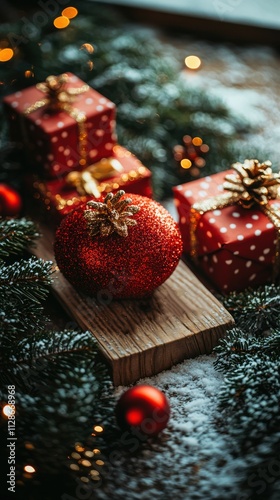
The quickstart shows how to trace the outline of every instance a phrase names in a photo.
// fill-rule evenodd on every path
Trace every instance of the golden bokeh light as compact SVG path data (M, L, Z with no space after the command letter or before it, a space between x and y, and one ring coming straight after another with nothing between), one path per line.
M76 464L70 464L70 469L76 471L78 471L79 470L79 466Z
M188 159L182 159L180 163L181 167L184 169L188 169L192 166L192 162Z
M28 473L32 474L36 472L36 470L33 466L29 465L27 465L24 467L24 471Z
M83 452L85 449L80 443L76 443L75 446L75 450L78 452Z
M99 472L93 469L92 469L89 474L92 476L99 476Z
M4 62L8 61L13 57L14 53L14 51L10 48L5 48L0 50L0 62Z
M193 145L197 146L201 146L203 142L201 138L199 137L194 137L192 140Z
M92 54L94 52L94 48L92 44L88 43L85 43L81 45L81 49L85 49L89 54Z
M86 459L82 460L83 461L79 462L80 463L85 467L90 467L92 465L90 461L88 460L84 460Z
M193 70L198 69L201 65L201 59L197 56L194 55L190 55L185 58L185 63L186 67Z
M76 17L78 14L78 10L74 7L69 6L62 10L62 16L64 16L68 18L68 19L72 19Z
M87 452L86 450L84 454L85 456L90 458L94 456L94 452L93 452L89 450Z
M30 70L26 70L24 74L26 78L29 78L34 77L34 72Z
M103 432L103 427L99 425L95 425L97 426L94 426L94 431L99 433Z
M106 463L102 460L96 460L96 464L100 466L102 466Z
M62 29L67 27L70 23L70 21L68 17L64 16L60 16L56 18L55 18L53 22L54 26L58 29Z

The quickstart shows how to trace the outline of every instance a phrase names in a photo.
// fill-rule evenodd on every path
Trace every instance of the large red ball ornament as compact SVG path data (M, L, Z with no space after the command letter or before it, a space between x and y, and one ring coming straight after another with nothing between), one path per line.
M133 194L125 195L124 191L120 191L116 194L109 193L103 201L92 201L80 206L65 217L57 231L54 249L57 263L62 273L74 287L87 294L96 296L100 302L108 303L112 298L138 298L148 296L171 275L178 263L182 250L182 241L177 225L165 208L155 201L140 195Z
M19 215L22 207L22 202L21 197L18 192L9 186L1 183L0 186L0 216L4 217L9 216L11 217Z
M131 428L138 428L145 436L154 436L156 435L165 428L170 417L170 405L165 395L158 388L148 385L138 385L129 389L124 393L121 396L117 403L115 411L117 421L120 427L124 429Z

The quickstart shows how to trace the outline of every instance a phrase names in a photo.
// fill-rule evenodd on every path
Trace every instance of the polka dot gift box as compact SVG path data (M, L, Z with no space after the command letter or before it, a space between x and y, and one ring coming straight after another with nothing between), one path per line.
M273 174L270 162L260 163L256 160L245 160L244 164L238 163L232 165L233 169L174 187L174 201L179 214L179 225L183 238L184 252L190 255L199 267L221 292L240 291L247 287L258 285L272 281L279 265L279 254L280 208L280 174Z
M131 152L119 145L115 145L111 156L107 159L103 159L80 172L72 171L61 179L43 180L37 177L31 179L33 195L35 199L39 200L40 207L50 215L50 220L56 224L73 209L93 198L93 197L98 199L109 192L115 193L120 189L125 188L127 192L152 198L151 173Z
M73 169L83 169L85 165L110 156L116 143L115 124L115 105L106 98L91 88L76 76L70 73L57 76L49 76L44 82L7 96L3 99L10 126L10 134L13 141L22 143L27 154L28 162L35 166L38 172L39 166L47 178L58 178Z

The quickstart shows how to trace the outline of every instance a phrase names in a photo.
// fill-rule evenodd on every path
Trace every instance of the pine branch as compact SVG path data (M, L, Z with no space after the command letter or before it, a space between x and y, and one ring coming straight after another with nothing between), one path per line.
M52 271L52 262L45 262L32 256L29 260L20 260L11 265L0 264L0 327L1 331L0 342L0 360L2 361L5 356L12 357L19 348L18 341L27 333L32 340L33 331L40 331L48 319L44 316L42 303L48 295L51 280L50 275ZM8 341L7 336L9 336L10 342Z
M241 293L232 293L222 299L225 306L229 309L236 321L236 327L230 330L226 336L215 349L218 356L214 366L225 374L224 382L220 394L220 407L226 418L226 429L243 445L257 446L260 440L267 440L267 450L272 449L275 444L280 441L280 420L279 411L280 389L280 378L279 374L280 354L279 306L280 292L279 286L268 285L254 289L246 290Z
M25 382L31 378L34 378L34 384L30 384L30 387L38 386L38 377L34 375L38 372L40 376L40 387L49 385L50 383L55 387L60 381L60 377L65 375L69 369L73 364L73 359L77 364L88 358L88 366L96 362L97 356L96 343L92 335L88 332L72 331L66 330L59 332L40 329L42 331L37 331L33 336L31 344L29 335L22 338L15 348L13 337L6 338L5 344L1 347L13 355L2 359L2 384L8 383L6 381L16 380L18 388L23 388L28 391ZM56 378L53 375L55 370Z
M226 337L220 340L219 345L214 350L217 354L217 358L214 364L215 368L220 371L226 372L233 369L233 367L244 361L248 355L253 356L260 357L264 354L274 360L280 359L280 331L274 331L269 336L261 337L256 337L251 335L250 331L247 333L238 328L233 328L228 332Z
M19 303L28 300L37 303L48 295L48 287L51 283L50 275L52 272L52 262L48 261L44 261L33 256L27 260L20 260L11 265L6 266L4 263L0 264L0 295L2 303L14 299Z
M39 234L35 225L33 222L25 218L19 219L0 219L0 260L6 258L10 255L18 255L32 243L35 239L39 237Z
M239 327L245 331L249 330L252 334L260 334L265 330L278 327L280 322L280 309L279 305L280 301L280 286L272 285L261 286L256 289L250 289L240 293L234 292L225 297L220 297L226 308L230 311Z
M272 359L270 355L264 354L259 356L247 354L239 364L229 371L225 378L225 383L221 390L220 402L222 409L226 409L227 420L227 424L230 428L230 432L243 441L253 440L256 441L261 439L269 434L276 433L271 439L279 439L280 433L280 418L279 411L280 389L279 364L279 357Z
M75 443L82 441L92 434L93 425L102 423L106 425L112 417L113 407L110 394L111 388L111 380L106 366L100 358L95 340L89 332L63 330L62 332L45 330L35 336L31 363L28 357L28 339L22 340L18 357L12 360L6 360L3 371L6 379L4 383L13 384L16 380L17 416L17 433L21 438L17 448L17 464L32 463L37 471L37 479L43 481L46 474L60 475L65 473L65 463L70 450L74 448ZM4 402L7 396L7 391L4 385L1 397ZM33 447L31 451L23 446L27 442ZM19 469L19 475L23 474L23 465ZM54 450L52 454L48 453L50 449ZM99 447L98 440L95 447Z
M225 372L224 384L221 388L220 397L220 407L226 418L226 428L243 446L247 443L257 445L258 441L266 438L268 441L267 450L280 440L280 418L279 414L280 384L279 370L280 358L280 329L260 331L260 324L267 326L273 324L279 312L274 309L274 298L277 298L278 291L277 287L266 287L264 295L258 291L249 291L249 301L253 296L257 301L251 306L248 301L245 306L245 294L234 294L234 311L237 315L237 303L241 318L237 316L237 322L248 326L246 331L236 327L230 330L225 338L221 340L219 344L215 349L217 356L215 363L215 369ZM266 314L255 320L256 308L265 296L265 303L272 307L270 312L271 316L268 321ZM246 317L246 311L241 312L243 307L249 310L248 317Z

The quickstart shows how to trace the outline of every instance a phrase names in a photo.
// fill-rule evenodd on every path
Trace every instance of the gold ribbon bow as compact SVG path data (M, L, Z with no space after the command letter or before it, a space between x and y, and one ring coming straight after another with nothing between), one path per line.
M223 187L229 193L222 193L219 195L193 204L191 208L190 223L190 235L191 255L195 260L197 257L197 247L196 230L200 217L206 212L211 210L220 209L230 206L236 203L247 209L257 205L262 211L272 222L277 231L277 237L276 250L274 262L274 279L278 276L280 264L280 211L277 207L269 205L269 201L275 199L280 199L280 173L273 173L270 160L262 163L255 159L250 160L246 159L243 164L239 162L232 165L235 173L226 175Z
M78 88L66 88L69 78L68 74L62 74L57 76L52 75L46 78L45 82L39 83L35 87L42 92L45 96L27 108L24 112L27 115L45 106L49 111L53 112L65 111L75 120L78 126L78 142L80 158L79 162L81 166L86 165L86 148L87 136L85 124L86 120L86 114L72 107L72 104L77 96L89 90L89 86L85 84Z
M102 195L98 189L98 181L107 178L114 176L118 173L122 172L123 168L120 162L114 158L103 158L103 159L88 167L82 171L70 171L66 177L66 183L70 186L75 187L80 196L89 195L99 198Z

